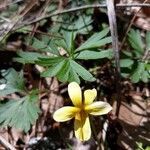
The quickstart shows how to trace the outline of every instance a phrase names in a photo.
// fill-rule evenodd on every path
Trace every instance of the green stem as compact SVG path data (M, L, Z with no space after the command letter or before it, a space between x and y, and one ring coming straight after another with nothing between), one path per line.
M99 139L98 139L96 130L95 126L93 122L93 119L89 119L92 121L90 121L92 130L93 131L93 135L96 142L97 140L97 142L99 149L99 150L103 150L102 146Z

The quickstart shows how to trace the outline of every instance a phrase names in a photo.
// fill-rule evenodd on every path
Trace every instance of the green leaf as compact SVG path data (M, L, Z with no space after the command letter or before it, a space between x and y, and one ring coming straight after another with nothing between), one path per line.
M131 67L133 65L134 61L131 59L121 59L120 62L120 67Z
M79 33L84 34L88 34L90 30L91 32L92 28L92 25L91 24L93 20L92 21L92 16L90 15L81 15L83 16L79 16L79 18L73 22L70 26L67 26L68 31L69 30L73 30L78 32ZM63 28L66 28L66 25L64 25Z
M144 63L139 62L136 69L135 70L131 76L132 77L130 77L132 82L135 83L139 82L141 78L142 73L144 72L144 67L145 69L144 64Z
M145 150L150 150L150 146L147 146Z
M39 58L38 62L37 60L36 63L42 66L52 66L64 60L64 57L49 57L45 58Z
M82 51L78 54L76 54L75 59L82 59L86 60L91 59L99 59L106 58L111 59L113 57L113 53L112 49L108 49L110 50L103 50L99 52L90 50L86 50Z
M138 148L135 150L145 150L143 148L143 144L140 142L136 142Z
M68 48L64 39L59 39L61 40L55 40L55 45L59 48L63 48L63 50L65 50L68 54L68 51L69 53Z
M40 111L39 107L37 105L38 95L34 95L32 94L17 100L10 100L7 102L2 104L1 102L0 105L0 123L2 127L4 127L8 126L23 130L23 131L28 132L32 124L37 120L38 116L38 114Z
M74 71L85 80L88 81L90 81L91 82L96 80L90 72L89 72L83 67L74 61L72 60L70 60L70 64Z
M92 25L88 25L88 26L82 28L78 30L78 33L83 34L89 34L89 32L93 29Z
M5 82L5 87L2 89L0 89L0 96L3 96L14 93L15 92L24 92L25 90L25 85L23 77L23 72L18 73L18 71L17 73L14 69L10 69L2 73L2 76L5 77L6 83Z
M71 82L75 81L76 82L79 84L80 84L80 80L78 75L75 71L71 66L70 64L70 72L68 81Z
M134 83L138 83L140 80L140 75L136 72L134 72L131 76L131 81Z
M66 59L63 66L59 72L58 71L57 78L60 80L58 81L64 82L68 81L69 77L70 67L70 63L68 59Z
M36 38L33 38L32 41L32 47L36 49L36 50L49 52L56 55L60 55L59 54L57 47L54 43L54 40L49 40L48 38L50 37L46 37L47 39L46 41L45 37L42 37L45 39L40 40ZM27 40L32 40L30 38Z
M57 5L56 4L52 4L46 7L46 12L49 13L56 10L57 9Z
M95 79L92 75L91 73L90 73L84 68L70 58L64 57L52 57L50 58L39 58L39 61L37 63L42 66L46 66L47 68L45 69L47 70L42 73L41 72L41 76L46 77L51 77L55 76L57 77L59 81L63 82L67 82L76 81L77 83L81 83L80 82L79 76L83 78L85 80L90 81L94 81Z
M146 64L145 65L146 70L150 72L150 63Z
M73 52L74 48L74 40L76 36L76 33L75 32L71 32L63 30L63 35L66 45L66 49L65 49L69 54Z
M17 53L19 57L15 58L14 60L16 61L24 64L29 63L34 64L36 60L37 62L38 58L44 56L42 54L35 52L26 52L20 51Z
M41 76L44 77L51 77L56 76L61 69L62 69L65 64L65 60L61 60L59 63L55 64L51 67L49 68L45 71L41 73Z
M147 48L150 52L150 32L147 31L146 36L146 50Z
M75 71L71 66L70 64L70 60L67 58L60 61L61 62L56 63L53 65L47 68L47 70L42 73L41 72L41 76L46 77L51 77L55 76L57 77L59 81L63 82L67 82L67 81L71 82L72 81L77 81L75 82L80 83L80 80L77 73Z
M27 43L28 42L32 40L32 47L36 48L34 49L42 50L47 48L47 44L45 43L43 42L45 41L40 41L39 39L35 38L35 37L31 39L31 38L28 37L27 41L28 39Z
M148 81L149 75L147 71L143 71L143 73L141 75L141 80L145 83L149 82Z
M57 45L55 43L55 39L51 39L47 45L50 53L55 55L60 56L59 49ZM60 38L60 40L61 40L61 39ZM47 50L46 49L46 51L47 51Z
M92 30L92 26L89 24L91 24L93 20L92 19L92 15L87 16L85 15L81 15L83 16L79 16L78 21L77 19L74 23L74 28L77 29L77 32L82 34L86 34L90 31Z
M134 57L133 56L131 52L123 50L122 53L126 56L130 58Z
M111 37L109 37L103 38L108 34L109 30L107 27L106 29L105 29L99 33L96 33L92 36L86 41L78 48L77 47L76 51L86 50L88 49L99 48L101 46L102 46L111 42Z
M144 52L144 44L143 44L141 36L139 30L134 30L133 29L129 32L128 36L128 39L132 47L136 50L141 54Z

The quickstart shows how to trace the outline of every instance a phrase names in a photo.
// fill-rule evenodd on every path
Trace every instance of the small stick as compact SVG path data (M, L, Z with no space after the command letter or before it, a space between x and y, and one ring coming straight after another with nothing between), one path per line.
M103 145L104 144L100 142L100 139L98 139L96 130L95 126L93 122L94 122L93 118L91 116L91 121L90 122L93 133L94 138L97 142L99 150L103 150L104 149Z
M0 143L1 143L7 148L11 150L16 150L16 148L11 145L6 139L1 136L0 137Z
M95 4L91 5L86 5L78 7L76 7L68 9L61 11L57 12L59 11L43 16L42 16L38 18L37 18L34 20L27 22L23 22L23 23L18 25L14 28L15 30L28 25L41 21L45 19L50 18L54 16L55 16L67 13L74 12L87 9L94 8L105 8L108 6L105 4ZM131 7L150 7L150 4L116 4L115 6L118 8Z
M114 52L115 60L116 69L115 73L116 72L115 76L116 84L116 90L117 94L116 101L117 101L116 116L120 115L119 114L119 111L121 103L120 96L121 98L120 93L120 61L119 63L120 58L119 53L118 38L117 26L116 19L116 15L114 5L114 0L106 0L108 13L108 16L110 28L112 40L112 47Z
M134 21L138 14L141 10L142 7L139 8L139 9L135 14L130 22L130 23L127 29L124 37L121 43L120 49L122 49L123 46L126 40L127 35L130 30L131 27ZM148 1L146 0L143 2L143 5Z

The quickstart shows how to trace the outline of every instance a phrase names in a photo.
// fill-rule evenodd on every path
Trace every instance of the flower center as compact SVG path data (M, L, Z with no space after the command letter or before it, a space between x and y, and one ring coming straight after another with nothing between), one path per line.
M86 113L85 107L86 106L82 105L80 107L80 113Z

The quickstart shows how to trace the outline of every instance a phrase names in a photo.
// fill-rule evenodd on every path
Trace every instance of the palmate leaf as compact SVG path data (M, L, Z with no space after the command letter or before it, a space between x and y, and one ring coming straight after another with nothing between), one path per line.
M75 59L89 60L96 59L108 58L109 59L113 58L113 53L112 49L108 49L108 50L95 51L89 50L85 50L80 52L76 54Z
M133 83L137 83L141 81L145 83L148 83L150 77L149 68L147 67L149 64L149 63L145 57L143 60L143 55L144 57L146 53L144 52L148 52L150 47L150 32L147 32L145 35L145 39L142 39L142 37L139 31L140 30L134 30L132 29L128 35L129 43L130 41L131 47L134 49L131 51L123 51L123 57L120 61L120 65L122 72L121 74L125 74L130 78Z
M41 73L41 76L44 77L51 77L56 76L61 69L61 67L62 69L65 64L65 60L61 60L60 62L56 63L49 68L45 71Z
M59 80L64 82L67 81L77 81L75 82L80 83L80 81L79 77L80 77L85 80L91 82L95 81L96 80L93 76L92 74L79 64L73 60L69 59L66 62L66 63L65 67L62 68L59 73L57 77L58 77Z
M2 75L4 78L5 83L2 83L6 85L5 86L3 89L0 89L0 96L4 96L15 92L24 92L25 90L25 85L23 77L23 72L18 73L18 71L17 73L14 69L10 69L2 73Z
M135 61L129 58L125 58L127 59L121 59L120 62L120 66L122 70L121 72L122 76L126 77L130 77L131 81L134 83L138 83L140 81L144 81L142 82L147 83L149 82L150 74L148 66L150 64L148 64L144 62L139 61Z
M39 59L36 63L47 68L46 69L41 75L43 77L52 77L56 76L61 82L68 82L75 81L79 83L80 81L80 77L85 80L88 81L95 81L95 79L90 72L76 62L74 59L81 59L85 60L92 59L105 58L109 58L109 59L113 57L113 53L112 50L104 50L98 51L100 50L95 51L94 52L92 48L98 48L101 46L111 42L111 38L109 37L104 38L110 30L108 28L101 31L103 32L97 33L92 36L84 43L78 48L75 51L74 46L74 41L76 33L71 32L67 31L63 31L63 35L64 39L56 40L55 39L55 44L58 46L63 47L63 49L69 54L65 56L53 56L45 58L39 58ZM85 50L86 48L91 50ZM80 51L80 50L84 50L85 51Z
M74 29L75 27L78 31L78 33L86 34L85 33L87 34L87 29L89 32L92 28L92 26L90 25L92 22L93 21L91 16L82 15L84 16L80 16L77 21L74 22L75 26L74 24ZM83 20L84 18L84 22Z
M42 54L35 52L26 52L20 51L17 53L19 57L15 58L14 60L21 63L25 64L29 63L34 64L36 60L37 62L38 58L44 56Z
M111 43L111 37L104 37L108 34L109 30L107 27L106 29L105 29L102 31L98 33L96 33L93 35L86 41L78 48L75 50L77 52L78 51L91 49L95 48L99 48L99 47L109 43Z
M23 130L23 131L28 132L32 124L35 123L36 119L38 118L38 114L40 111L39 107L37 105L38 95L34 94L32 94L27 96L26 96L18 100L9 100L8 102L4 103L0 103L0 126L4 127L8 126Z
M54 59L41 59L38 63L43 65L46 66L47 66L47 68L41 75L41 76L46 77L52 77L56 76L57 77L59 81L63 82L67 82L76 81L77 83L81 83L80 82L79 76L80 77L87 81L91 81L91 82L95 80L95 79L90 72L89 72L83 67L73 60L69 58L60 57L62 58L58 59L60 58Z
M70 30L74 31L72 30L76 31L81 34L88 34L90 30L91 32L92 28L92 25L91 24L93 20L92 19L91 15L81 15L83 16L79 16L79 18L73 22L74 23L66 27L66 25L63 26L64 29Z
M28 53L24 52L20 53L20 58L18 58L18 61L26 63L34 63L39 65L45 67L45 71L41 73L42 78L43 77L57 77L60 81L64 82L68 82L75 81L79 83L80 81L80 77L85 80L88 81L94 81L95 79L90 72L86 70L86 69L76 62L76 59L81 59L85 60L92 59L112 58L113 56L112 50L98 50L99 47L111 42L111 37L105 37L109 31L108 27L102 31L100 33L96 33L92 36L85 42L78 47L80 48L75 49L74 42L76 36L76 32L70 31L65 30L65 29L61 30L61 36L62 37L51 40L52 44L49 44L47 37L43 37L43 41L38 40L40 39L33 38L32 48L33 47L39 50L44 52L47 51L50 56L45 56L44 54L42 55L34 52ZM57 52L54 54L55 50Z
M89 72L83 67L77 63L73 60L70 60L70 65L77 74L82 78L87 81L90 81L91 82L96 80L90 72Z

